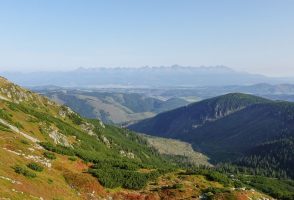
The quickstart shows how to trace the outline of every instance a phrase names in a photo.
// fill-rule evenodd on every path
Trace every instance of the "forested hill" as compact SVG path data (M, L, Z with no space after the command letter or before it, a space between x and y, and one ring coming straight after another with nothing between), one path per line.
M242 158L242 163L251 166L256 166L258 162L260 167L268 169L279 169L291 176L293 175L292 162L294 160L292 144L294 133L294 103L273 101L250 95L234 93L210 99L171 111L160 114L152 118L147 119L130 126L130 129L148 134L178 139L192 143L195 149L207 154L212 158L214 162L227 161L231 161L235 162ZM267 148L271 149L271 151L263 150Z
M212 122L227 116L233 113L241 110L251 105L259 103L266 103L271 101L263 98L245 94L235 93L225 95L213 98L190 104L191 105L186 106L166 112L160 114L154 117L149 119L143 120L135 124L130 126L129 128L137 131L153 135L160 136L175 138L185 138L187 134L191 134L195 129L204 125L209 122Z
M287 138L283 138L271 141L257 146L252 149L243 157L237 162L240 165L248 167L252 167L256 169L267 169L268 175L275 176L279 173L283 176L287 175L294 178L294 173L293 169L294 163L294 137L289 137Z

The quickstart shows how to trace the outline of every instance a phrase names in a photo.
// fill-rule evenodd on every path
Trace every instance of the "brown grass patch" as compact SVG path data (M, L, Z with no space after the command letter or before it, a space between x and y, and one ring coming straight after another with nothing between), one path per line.
M100 184L97 179L93 177L89 174L83 173L75 173L68 170L67 170L65 171L64 171L63 175L66 181L70 186L71 187L82 193L86 194L91 193L101 196L105 196L106 194L105 190L104 189Z
M148 194L133 193L129 192L131 193L122 192L118 192L113 195L113 199L116 200L158 200L162 199L158 196L159 195L154 193Z

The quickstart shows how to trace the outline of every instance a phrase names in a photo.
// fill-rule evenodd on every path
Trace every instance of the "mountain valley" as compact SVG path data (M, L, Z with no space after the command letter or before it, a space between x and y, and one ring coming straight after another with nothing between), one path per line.
M271 199L279 196L291 198L292 193L287 192L293 183L289 180L281 181L265 177L258 179L254 176L247 176L246 180L241 180L246 177L239 173L240 178L234 179L229 176L234 172L220 171L224 168L212 168L208 166L199 166L195 163L186 168L179 161L184 160L185 154L175 156L162 154L150 145L144 137L128 130L105 124L98 120L84 118L67 107L56 103L44 97L15 85L4 78L0 78L1 93L0 108L0 195L1 199L88 199L197 199L201 198L224 199L241 199L245 198L258 199ZM275 185L279 185L271 193L261 186L254 185L258 181L267 181L266 186L271 188Z

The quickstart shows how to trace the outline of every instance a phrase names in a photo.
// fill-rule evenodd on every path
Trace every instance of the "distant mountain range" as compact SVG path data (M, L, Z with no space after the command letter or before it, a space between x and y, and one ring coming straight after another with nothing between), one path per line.
M294 176L293 165L294 155L293 148L287 148L293 146L294 130L294 103L274 101L251 95L236 93L232 93L195 103L170 111L162 113L154 117L129 126L131 130L151 135L169 138L179 139L193 144L193 147L208 155L215 161L238 161L255 166L258 164L275 168L279 167L286 171L289 175ZM262 151L263 147L270 150L266 152Z
M44 72L22 73L3 72L0 74L23 86L40 86L45 85L91 87L180 87L210 86L239 85L244 85L255 84L263 82L276 84L281 83L294 83L294 79L282 79L266 77L266 76L247 73L235 71L227 67L222 66L210 67L186 67L176 65L168 67L152 67L130 68L80 68L74 71L62 72Z

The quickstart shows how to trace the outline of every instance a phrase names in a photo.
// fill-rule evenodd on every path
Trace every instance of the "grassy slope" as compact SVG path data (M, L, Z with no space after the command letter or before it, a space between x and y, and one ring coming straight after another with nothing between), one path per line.
M5 119L6 122L14 126L18 126L21 131L39 141L46 141L54 143L47 133L41 131L42 127L55 127L77 151L79 156L83 156L84 160L89 159L105 159L109 158L121 160L130 160L130 162L140 163L144 162L147 165L158 165L164 162L161 158L156 155L156 152L144 145L144 140L128 131L124 131L110 126L104 127L104 125L97 121L93 121L94 133L92 137L71 119L73 114L69 112L64 115L59 113L65 108L47 100L47 99L31 93L20 88L2 79L0 87L8 90L0 95L5 96L11 101L0 101L1 115L1 119ZM67 156L60 156L55 160L51 162L54 165L41 173L34 179L28 179L16 174L12 167L18 164L24 166L34 157L44 160L43 154L44 149L38 149L37 144L27 139L20 134L18 134L11 130L7 131L1 131L1 164L4 166L0 168L4 177L15 178L23 183L13 189L23 191L24 194L29 193L34 196L42 196L43 198L64 197L71 199L77 198L77 192L71 189L64 179L64 173L73 169L79 173L87 171L88 167L83 164L79 158L77 162L68 161ZM128 159L123 157L120 153L121 151L130 152L134 152L134 159ZM9 191L0 195L15 198L10 188L1 189L1 191ZM32 95L27 102L25 99L22 103L17 103L21 100L17 96L24 96L30 94ZM15 196L19 196L20 199L23 198L21 192L15 192ZM14 188L14 184L7 185ZM96 180L97 187L99 189L99 184ZM0 181L7 182L5 178ZM44 191L52 191L50 194ZM53 183L48 184L52 179ZM80 167L71 165L81 165ZM25 158L29 156L33 157L31 158ZM92 179L95 179L88 174ZM75 113L74 116L78 117Z

